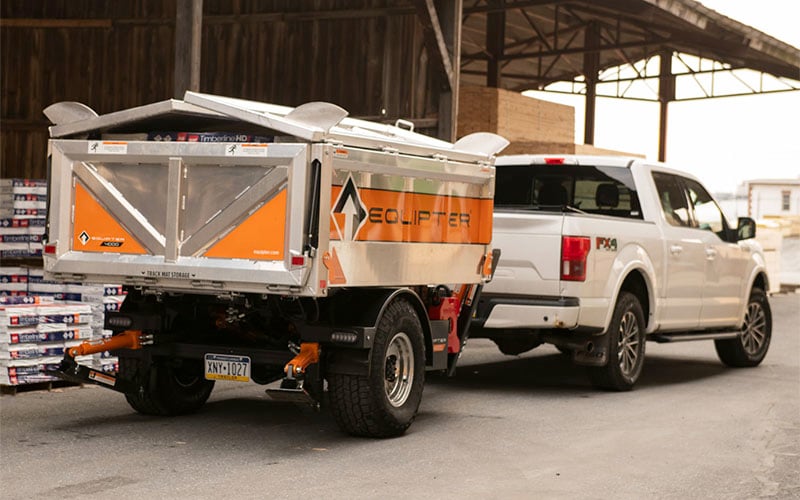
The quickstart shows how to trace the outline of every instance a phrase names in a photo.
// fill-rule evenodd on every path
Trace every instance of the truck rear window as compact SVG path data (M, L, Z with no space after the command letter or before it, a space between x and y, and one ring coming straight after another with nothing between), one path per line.
M594 166L510 165L497 166L495 197L495 209L558 211L584 212L588 213L638 219L642 218L639 202L630 170L622 167Z

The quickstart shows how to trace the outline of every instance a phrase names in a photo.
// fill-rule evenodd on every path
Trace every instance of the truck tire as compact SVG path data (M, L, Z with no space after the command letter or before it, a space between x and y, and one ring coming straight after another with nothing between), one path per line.
M590 379L595 386L603 389L620 391L632 390L641 373L644 360L646 335L643 311L637 296L623 290L619 295L608 331L609 338L608 361L605 366L593 367L589 368Z
M750 294L740 337L730 339L721 339L715 340L715 347L720 360L725 364L732 367L750 367L757 366L764 358L770 345L772 324L771 311L765 291L755 287Z
M397 299L388 305L377 326L367 376L332 373L328 374L331 410L340 428L351 435L379 438L393 437L403 434L415 419L421 401L425 374L424 339L419 317L410 303L403 299Z
M200 409L208 399L214 387L214 381L204 379L201 361L191 360L183 360L180 366L173 366L163 362L145 366L141 358L120 356L119 361L120 376L130 379L139 379L143 384L138 392L125 394L126 400L133 409L144 415L169 416L192 413Z

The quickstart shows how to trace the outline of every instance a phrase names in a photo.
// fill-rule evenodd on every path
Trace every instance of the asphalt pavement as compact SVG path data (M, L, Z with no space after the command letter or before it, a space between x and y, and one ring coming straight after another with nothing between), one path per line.
M487 340L470 341L455 378L428 380L418 419L403 437L386 440L355 438L341 434L329 413L271 401L257 384L220 384L199 414L175 418L151 418L134 413L121 395L97 387L70 387L51 392L26 392L0 398L0 498L36 498L343 498L440 498L477 499L556 498L675 499L800 498L800 294L772 296L774 327L771 349L760 367L733 370L719 363L712 343L648 344L644 372L636 389L628 394L594 391L582 370L547 345L520 356L505 357Z

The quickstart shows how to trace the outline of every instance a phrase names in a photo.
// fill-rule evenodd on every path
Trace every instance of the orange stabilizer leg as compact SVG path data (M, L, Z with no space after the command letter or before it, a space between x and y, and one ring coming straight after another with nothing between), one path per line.
M127 330L108 339L92 340L86 341L75 347L69 348L68 352L69 356L73 357L93 354L118 349L140 349L144 340L141 330Z
M300 351L290 362L285 365L284 370L288 377L293 378L296 376L304 374L309 365L319 362L319 343L313 342L305 342L300 344Z

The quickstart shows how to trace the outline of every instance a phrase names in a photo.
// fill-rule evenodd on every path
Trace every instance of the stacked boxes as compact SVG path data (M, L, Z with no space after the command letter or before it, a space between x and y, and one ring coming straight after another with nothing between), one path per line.
M46 181L38 179L0 179L0 257L4 259L11 258L40 257L42 253L42 239L45 227L46 207Z
M39 268L13 267L0 267L0 304L7 306L25 307L33 305L63 306L80 307L81 316L79 341L73 342L74 346L84 340L106 338L110 337L112 332L103 329L105 312L119 310L125 298L125 293L121 285L88 285L73 283L64 283L45 280L43 270ZM8 345L3 344L4 337L0 336L0 361L7 359L28 360L14 365L15 367L28 366L34 367L22 373L35 372L38 365L43 364L31 361L31 359L52 356L54 346L47 345L31 346L29 341L34 338L32 334L40 334L53 331L46 323L38 323L32 327L24 322L29 320L22 318L7 327L14 327L13 334L24 334L22 338L25 342L13 342ZM118 358L106 353L86 359L86 365L102 371L116 371ZM38 381L33 376L23 377L22 382L6 382L0 369L0 384L11 384ZM38 351L33 348L38 348L39 355L28 357ZM25 325L28 330L17 330ZM64 341L73 341L71 337ZM63 349L58 357L63 356ZM43 342L50 342L48 338Z
M119 310L125 296L120 285L89 285L62 283L45 280L43 271L35 259L42 257L42 243L46 222L47 194L46 181L35 179L0 179L0 276L0 385L14 385L55 380L51 376L41 373L43 369L54 367L63 357L65 349L89 340L111 336L111 332L103 330L105 311ZM117 367L117 359L107 353L77 359L83 364L105 371L114 371Z
M28 269L23 267L0 267L0 296L28 296Z
M11 385L49 381L55 379L41 372L42 370L55 368L63 357L65 350L93 337L92 329L89 323L92 316L91 305L74 302L49 302L49 298L27 297L17 297L0 297L0 384ZM94 355L76 358L80 364L99 364Z

